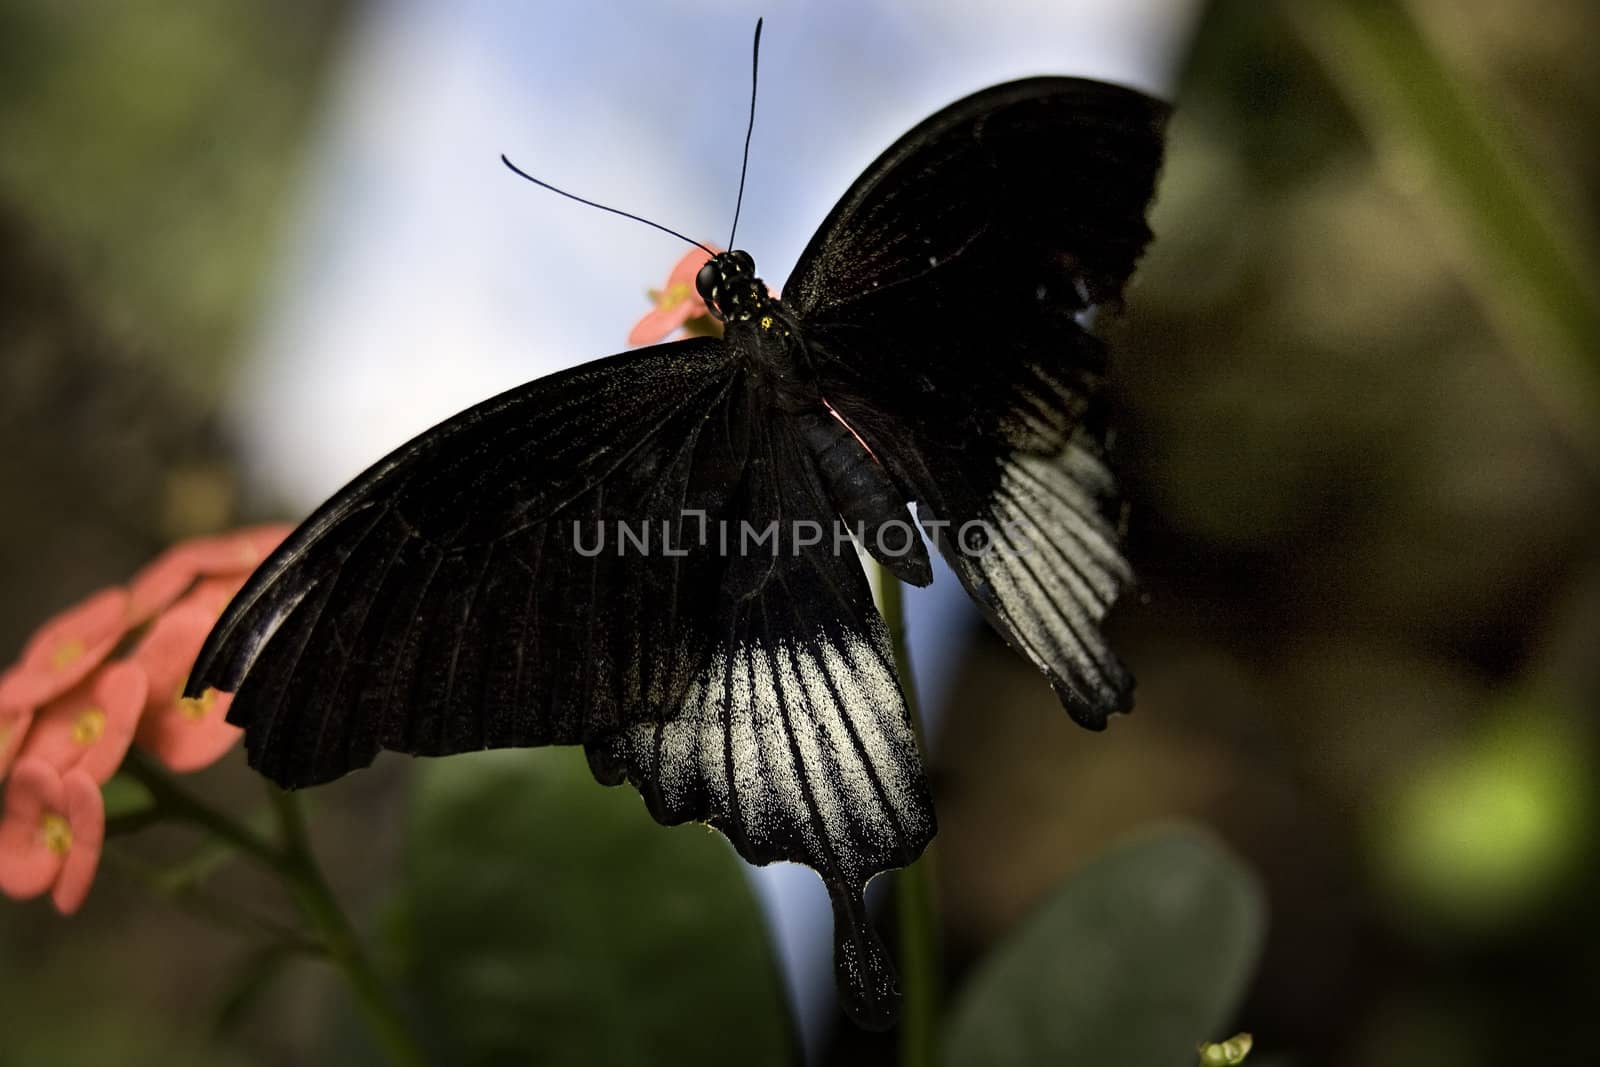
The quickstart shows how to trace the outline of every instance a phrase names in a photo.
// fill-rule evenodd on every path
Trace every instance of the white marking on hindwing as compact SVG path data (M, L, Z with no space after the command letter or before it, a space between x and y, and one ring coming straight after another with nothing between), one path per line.
M866 638L820 635L809 641L781 642L766 648L747 644L718 652L684 692L680 712L661 726L657 781L670 811L702 787L713 816L736 817L754 843L777 836L799 836L809 856L821 861L831 854L844 871L893 853L901 843L900 829L920 841L928 829L917 753L896 680ZM648 772L656 758L656 724L642 722L628 731L622 743L636 772ZM727 756L731 751L733 796L729 796Z

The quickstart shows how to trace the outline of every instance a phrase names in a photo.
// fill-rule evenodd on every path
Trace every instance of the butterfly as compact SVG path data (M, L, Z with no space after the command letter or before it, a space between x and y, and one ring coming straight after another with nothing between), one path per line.
M845 1011L864 1026L887 1027L897 1014L897 977L862 898L872 876L914 862L935 834L935 815L883 620L876 610L856 547L914 586L931 582L930 541L997 632L1045 674L1074 720L1095 730L1130 704L1132 681L1100 633L1101 619L1132 579L1112 519L1115 487L1103 459L1103 345L1083 326L1090 308L1116 303L1151 235L1144 220L1162 157L1166 105L1131 89L1069 77L1039 77L989 87L938 111L895 142L854 182L814 234L777 299L743 249L713 255L695 285L724 332L625 352L524 384L456 415L401 446L328 500L264 562L222 615L201 651L186 690L235 692L228 719L244 729L249 764L285 787L315 786L371 763L382 749L427 757L509 746L582 745L598 782L634 785L659 823L708 822L751 864L794 860L818 871L833 902L835 974Z

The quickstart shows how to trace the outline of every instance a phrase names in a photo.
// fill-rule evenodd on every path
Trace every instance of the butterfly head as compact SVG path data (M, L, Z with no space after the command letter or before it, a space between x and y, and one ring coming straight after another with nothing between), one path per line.
M724 321L747 322L768 310L771 300L766 287L756 276L753 258L741 249L716 254L702 266L696 277L696 290L713 315Z

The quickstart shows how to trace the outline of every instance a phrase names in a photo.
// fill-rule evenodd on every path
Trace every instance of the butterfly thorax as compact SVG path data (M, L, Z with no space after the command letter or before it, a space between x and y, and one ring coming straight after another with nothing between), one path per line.
M931 566L923 543L908 527L903 551L891 554L878 551L877 534L891 524L907 525L907 498L861 437L823 397L797 323L755 274L752 257L740 250L714 255L699 271L695 285L708 307L724 324L724 339L730 348L745 359L753 386L764 394L762 402L769 410L780 414L815 462L815 473L832 508L851 530L858 531L866 549L901 579L920 586L931 581Z
M803 345L791 316L755 272L753 259L742 249L716 254L702 266L696 278L696 289L713 315L723 322L725 342L737 353L743 356L755 379L766 389L767 401L780 411L821 410L822 402L812 374L806 364Z

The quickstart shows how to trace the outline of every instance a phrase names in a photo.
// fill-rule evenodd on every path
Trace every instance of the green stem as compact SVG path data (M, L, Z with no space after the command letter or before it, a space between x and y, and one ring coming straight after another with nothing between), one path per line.
M128 754L122 769L146 788L154 801L155 810L163 815L196 824L282 876L287 874L284 855L268 841L249 828L191 794L135 749Z
M181 871L155 869L124 850L108 847L103 854L106 860L152 893L167 900L186 913L237 933L266 938L275 950L321 958L325 956L322 944L301 932L272 919L241 908L236 902L216 899L205 892Z
M916 862L895 874L894 887L903 1002L899 1031L899 1064L903 1067L930 1067L934 1063L940 995L939 941L935 916L931 853L927 852ZM896 665L911 720L924 760L928 750L907 647L902 586L896 577L880 566L878 570L879 606L887 625Z
M269 786L269 795L279 822L287 875L302 911L320 934L329 958L345 973L360 1006L389 1063L401 1067L424 1067L427 1061L388 985L383 981L325 879L311 849L299 803L291 793Z
M425 1067L427 1061L410 1032L400 1008L370 960L354 930L331 891L312 852L299 806L291 795L272 786L269 790L282 841L280 846L193 795L138 751L130 751L122 770L143 785L150 794L156 815L187 821L210 832L216 838L264 865L288 884L304 916L312 924L320 940L314 944L294 931L279 931L284 947L323 954L343 971L368 1022L389 1063L401 1067ZM210 918L235 920L210 908Z
M105 836L109 838L130 835L158 823L169 816L157 806L153 805L151 807L122 815L108 815L105 822Z

